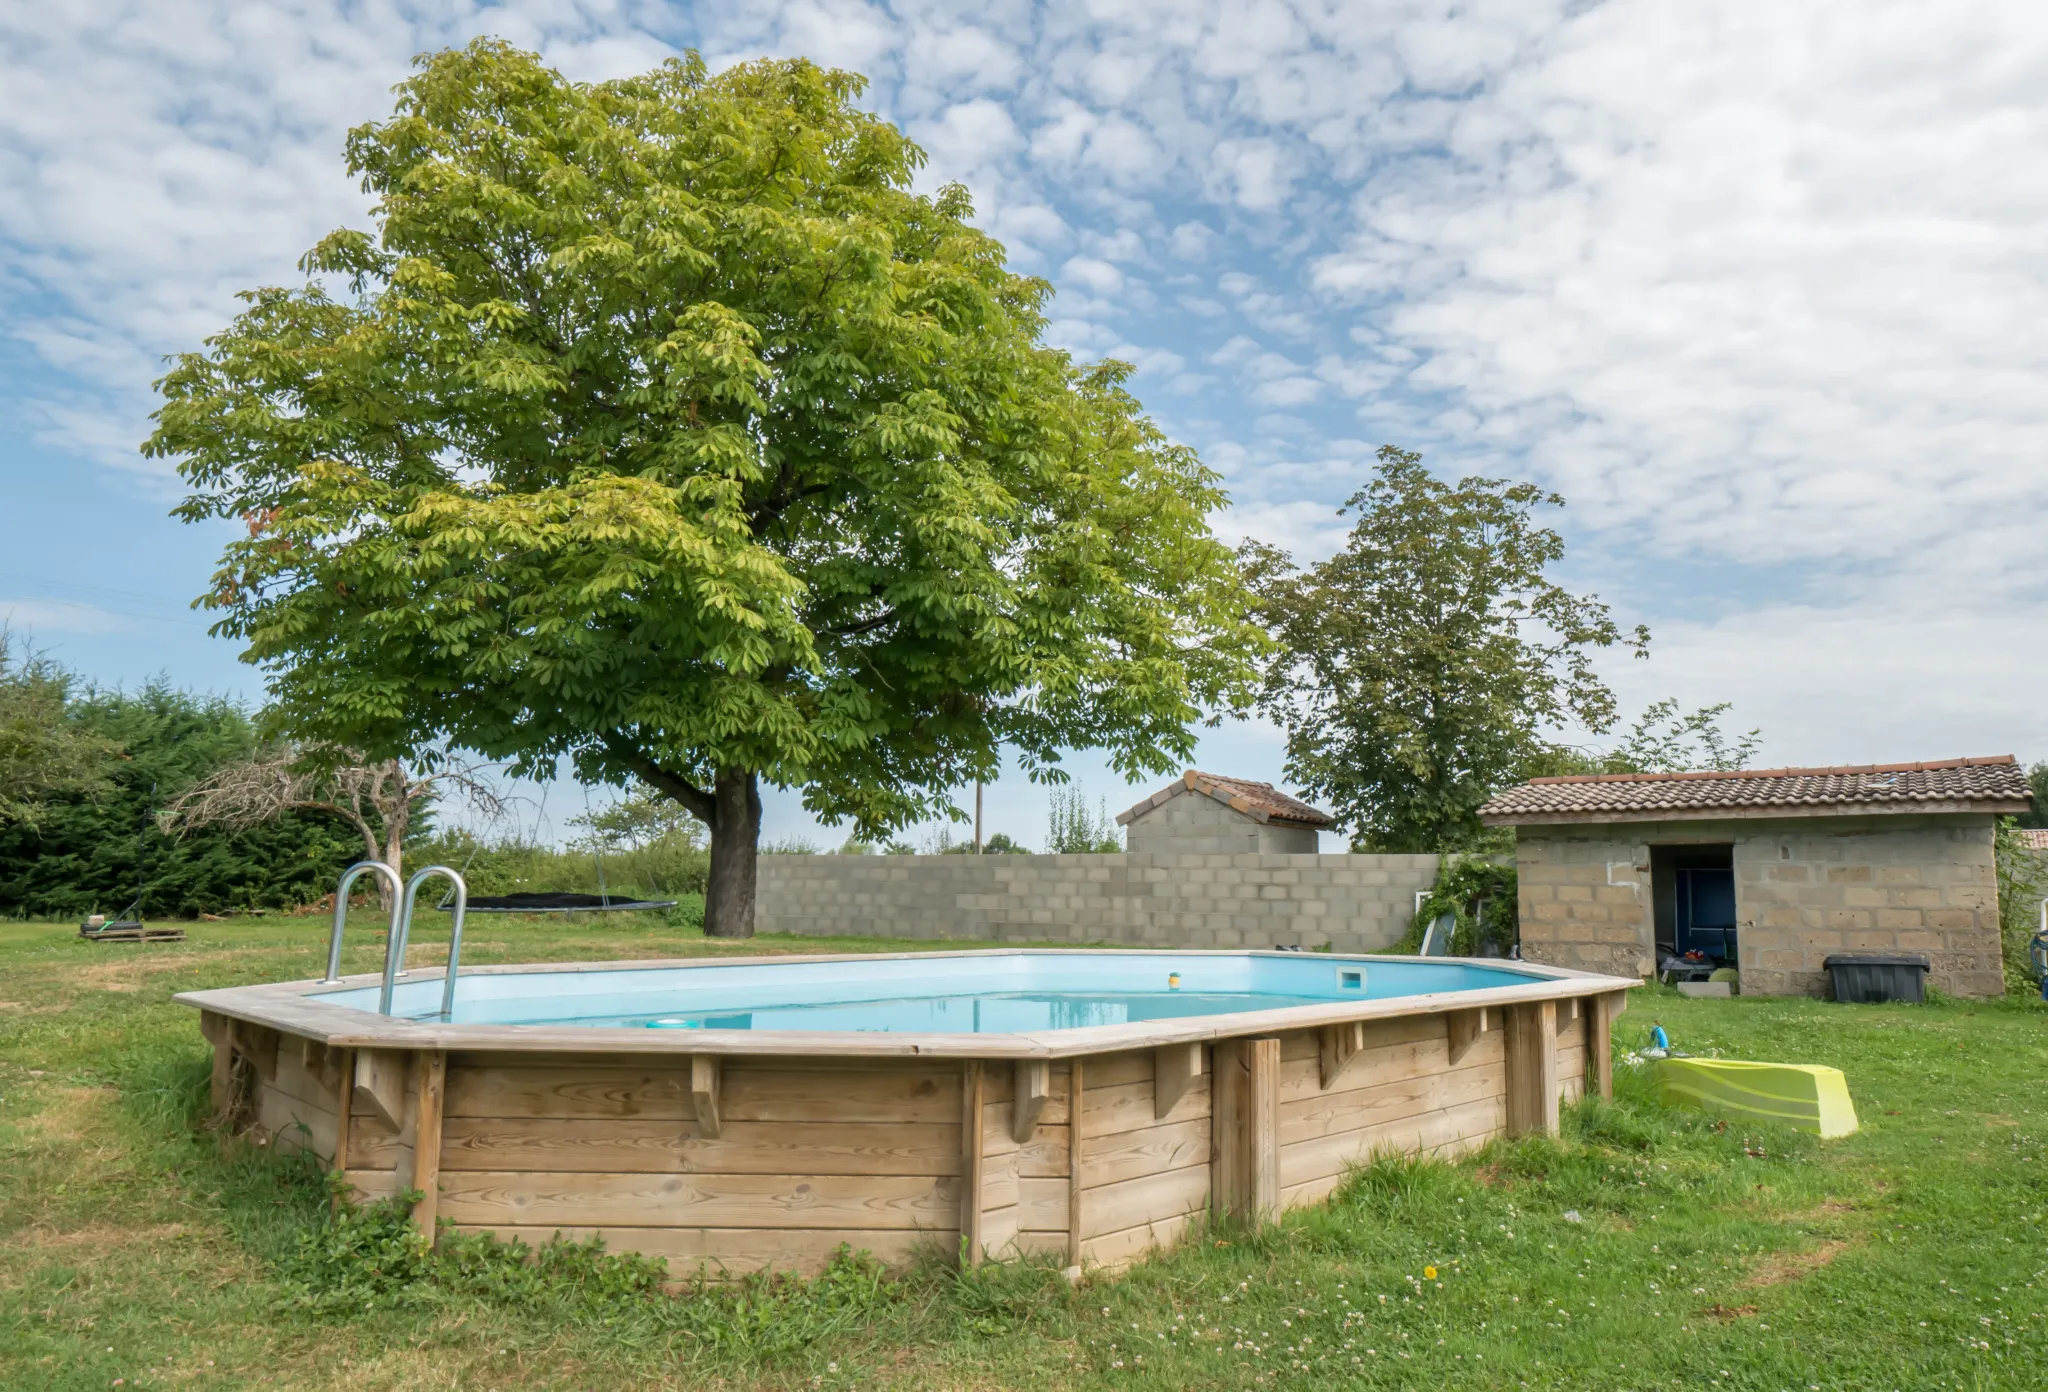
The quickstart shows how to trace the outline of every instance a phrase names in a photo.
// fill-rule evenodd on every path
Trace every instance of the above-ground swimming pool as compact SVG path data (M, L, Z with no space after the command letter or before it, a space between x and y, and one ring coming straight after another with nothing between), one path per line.
M463 969L446 1019L440 969L401 978L384 1015L375 979L305 982L186 993L215 1049L214 1104L224 1118L268 1141L317 1153L368 1199L417 1189L416 1221L540 1242L559 1232L668 1258L673 1273L815 1268L843 1243L898 1263L925 1246L981 1259L1051 1251L1071 1266L1115 1266L1176 1240L1213 1211L1253 1221L1324 1196L1375 1150L1447 1154L1508 1134L1555 1129L1560 1101L1609 1086L1609 1030L1636 981L1518 963L1291 953L996 949L976 952Z

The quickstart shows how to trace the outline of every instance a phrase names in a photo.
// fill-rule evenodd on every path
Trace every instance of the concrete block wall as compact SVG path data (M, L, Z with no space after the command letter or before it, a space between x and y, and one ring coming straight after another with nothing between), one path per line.
M1177 795L1131 819L1126 828L1127 851L1139 853L1208 854L1315 854L1318 850L1318 833L1312 828L1266 824L1206 795L1190 792Z
M1416 895L1434 885L1438 857L1422 855L1129 853L1005 856L765 856L760 859L756 922L760 932L1021 942L1119 943L1165 947L1219 948L1332 945L1336 951L1369 951L1397 942L1410 926Z
M1655 969L1649 845L1732 844L1737 903L1738 963L1745 993L1826 995L1824 960L1835 952L1922 952L1930 959L1929 985L1957 996L1994 996L2003 992L1990 815L1905 815L1785 818L1595 826L1527 826L1518 829L1520 905L1524 956L1555 965L1648 975Z
M1517 873L1520 934L1524 959L1546 964L1623 976L1649 976L1655 972L1654 939L1648 844L1635 839L1642 828L1591 826L1534 826L1517 828Z

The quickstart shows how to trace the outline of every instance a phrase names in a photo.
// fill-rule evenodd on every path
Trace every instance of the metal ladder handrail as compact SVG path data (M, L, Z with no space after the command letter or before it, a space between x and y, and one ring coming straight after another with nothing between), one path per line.
M447 877L455 887L450 946L439 1018L444 1022L451 1019L455 996L467 895L466 881L458 871L443 865L433 865L416 872L406 883L402 898L402 908L387 947L387 955L379 1002L379 1013L390 1015L397 977L404 975L403 962L419 891L425 882L437 876Z
M348 891L353 882L364 873L375 873L387 882L391 893L391 917L387 939L398 931L401 912L402 885L398 873L387 863L376 860L366 860L352 865L343 872L337 886L326 973L319 983L323 985L338 984L341 979L339 971L348 902Z

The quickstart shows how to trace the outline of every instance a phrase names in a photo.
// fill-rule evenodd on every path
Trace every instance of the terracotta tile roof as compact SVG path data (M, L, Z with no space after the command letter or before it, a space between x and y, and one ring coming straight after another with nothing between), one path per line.
M1498 793L1479 810L1483 821L1495 825L1557 821L1655 820L1727 813L1752 816L1774 811L1793 816L1842 815L1876 811L2019 811L2029 805L2030 789L2023 769L2008 755L1918 763L1682 773L1594 775L1536 779Z
M2016 833L2022 845L2028 849L2036 851L2048 851L2048 829L2038 829L2020 828Z
M1334 825L1334 818L1330 814L1277 790L1272 784L1225 777L1188 769L1181 779L1117 816L1117 824L1124 825L1174 797L1191 792L1209 796L1260 822L1320 828Z

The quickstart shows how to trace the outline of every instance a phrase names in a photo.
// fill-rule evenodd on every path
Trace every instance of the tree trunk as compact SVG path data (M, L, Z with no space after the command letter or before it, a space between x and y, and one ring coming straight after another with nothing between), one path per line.
M754 928L761 805L756 774L739 770L719 770L714 783L715 815L711 825L709 874L706 896L704 930L709 937L752 937Z
M402 884L404 875L403 860L403 840L404 832L402 827L394 834L388 835L382 858L399 878Z
M380 781L373 790L372 799L382 825L385 841L383 859L391 868L400 883L404 882L403 843L409 828L412 789L402 764L394 759L386 768L390 783L388 787ZM388 912L391 906L388 901L385 906Z

